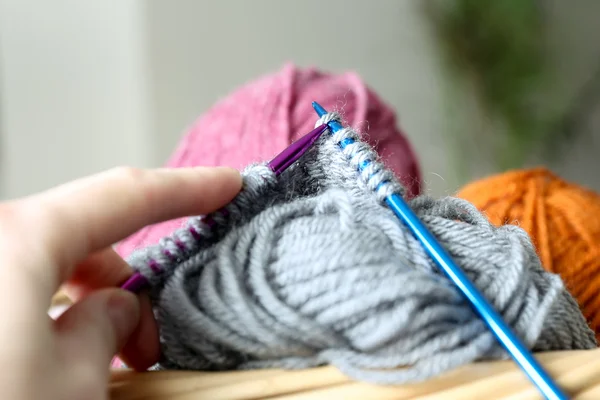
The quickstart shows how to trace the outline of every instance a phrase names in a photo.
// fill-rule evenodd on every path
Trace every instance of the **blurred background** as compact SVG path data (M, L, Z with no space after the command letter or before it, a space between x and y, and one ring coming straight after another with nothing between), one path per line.
M331 72L354 70L397 112L399 124L413 144L421 162L426 191L435 195L452 194L467 181L501 170L544 164L568 179L600 190L600 158L600 47L598 43L600 2L592 0L507 0L502 2L469 0L312 0L294 1L272 0L0 0L0 199L25 195L77 177L120 165L151 167L163 165L188 126L215 102L248 81L280 69L287 60L302 66L312 65Z

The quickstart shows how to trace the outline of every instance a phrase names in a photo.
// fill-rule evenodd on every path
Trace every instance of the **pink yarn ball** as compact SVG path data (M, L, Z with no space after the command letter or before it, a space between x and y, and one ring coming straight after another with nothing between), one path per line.
M219 102L204 115L199 118L183 138L178 147L166 165L173 168L199 166L228 166L240 169L251 163L268 160L285 148L294 140L313 129L317 118L311 106L312 101L317 101L327 109L338 111L345 119L345 123L364 133L366 139L377 151L384 162L406 186L409 197L420 193L421 176L418 161L407 139L397 126L395 113L353 72L337 74L326 73L313 68L301 69L288 63L277 73L263 77L243 86L229 96ZM175 220L147 227L117 245L117 252L122 256L127 256L135 249L155 244L181 226L184 220Z

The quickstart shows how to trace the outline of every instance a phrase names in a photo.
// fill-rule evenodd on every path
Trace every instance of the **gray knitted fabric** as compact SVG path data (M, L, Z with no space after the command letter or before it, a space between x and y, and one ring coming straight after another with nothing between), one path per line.
M376 154L348 127L334 135L325 134L309 153L277 179L265 165L250 165L244 172L244 189L225 211L211 216L211 224L199 216L158 245L134 253L129 260L131 265L151 280L153 301L160 330L163 355L159 368L217 370L277 367L300 369L330 363L353 378L378 383L403 383L420 381L474 360L507 357L503 349L446 276L440 273L419 243L382 202L388 193L402 194L403 188L376 158ZM527 234L516 226L493 227L469 202L449 197L436 200L425 196L410 200L412 208L529 347L536 351L596 348L595 336L558 276L544 271ZM357 140L343 150L336 144L349 137ZM362 174L356 167L367 160L373 161ZM316 123L340 118L333 112ZM154 274L159 267L164 273Z

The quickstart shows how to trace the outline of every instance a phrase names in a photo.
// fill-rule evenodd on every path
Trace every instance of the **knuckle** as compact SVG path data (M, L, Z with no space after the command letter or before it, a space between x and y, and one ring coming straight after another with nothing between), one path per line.
M18 230L21 225L20 221L21 217L21 208L17 202L5 202L0 204L0 237L4 237L5 233L7 235Z
M25 199L4 203L0 203L0 256L2 263L1 268L17 265L30 265L30 263L23 263L24 259L31 258L39 255L39 251L43 251L43 235L39 232L44 232L47 228L50 218L46 216L48 210L39 206L34 199ZM37 278L34 276L32 280Z
M3 202L1 203L0 204L0 221L7 220L13 217L14 213L16 212L15 207L13 202Z
M113 173L120 186L126 190L131 204L135 204L139 208L146 210L148 212L153 212L156 206L157 194L157 180L155 175L150 171L134 167L126 166L114 168Z
M120 166L111 170L112 175L118 179L123 180L127 182L137 183L143 180L146 176L147 172L143 169L130 166Z

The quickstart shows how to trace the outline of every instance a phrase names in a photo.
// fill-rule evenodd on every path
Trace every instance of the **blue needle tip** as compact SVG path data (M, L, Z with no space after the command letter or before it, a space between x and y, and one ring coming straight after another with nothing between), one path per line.
M321 117L327 113L325 109L318 103L316 101L312 101L312 106L315 111L319 117Z
M313 100L312 105L312 106L315 111L319 117L323 117L327 112L320 104ZM331 132L335 133L344 128L342 126L339 122L335 121L331 121L327 124L331 130Z

